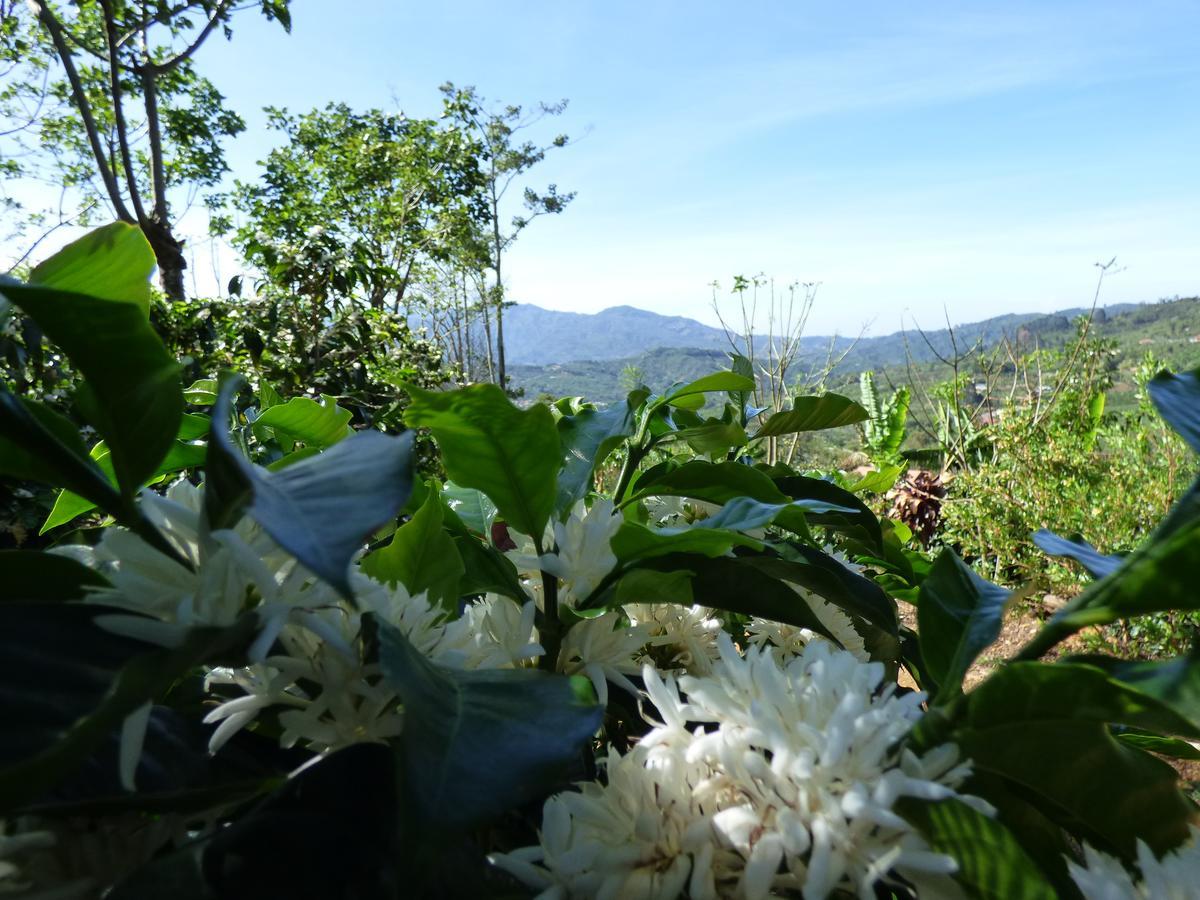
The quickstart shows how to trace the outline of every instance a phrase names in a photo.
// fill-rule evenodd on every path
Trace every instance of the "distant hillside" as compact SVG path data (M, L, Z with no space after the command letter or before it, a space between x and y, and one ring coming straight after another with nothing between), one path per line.
M703 349L720 349L729 347L724 332L685 317L662 315L628 306L613 307L596 314L585 314L548 310L533 305L519 304L506 311L504 319L506 355L511 364L543 365L578 360L606 360L624 358L659 347L683 347Z
M621 373L627 367L633 367L645 383L659 388L675 381L689 380L727 365L728 343L720 331L679 317L662 317L624 306L608 312L641 314L646 330L635 343L631 338L624 355L590 360L570 360L564 352L557 361L536 365L513 365L510 370L514 385L525 389L526 397L580 395L599 402L610 402L622 396ZM1051 314L1012 314L955 327L953 342L946 328L925 332L924 337L915 331L861 339L818 337L805 338L795 374L823 370L832 352L836 356L851 348L833 374L833 382L846 382L864 370L884 371L904 368L910 357L914 364L934 363L935 353L950 356L955 342L962 351L979 342L990 348L1006 336L1028 346L1058 347L1074 337L1073 319L1087 310L1070 309ZM1150 350L1175 368L1189 368L1200 365L1200 342L1191 339L1200 334L1200 297L1145 304L1118 304L1097 311L1094 327L1097 334L1116 339L1125 356L1131 358ZM668 346L657 327L656 320L686 323L721 337L702 346ZM606 313L591 316L556 313L560 316L575 316L578 332L589 332ZM577 346L586 344L586 337L579 337ZM903 381L903 372L894 373ZM516 306L513 313L527 307Z

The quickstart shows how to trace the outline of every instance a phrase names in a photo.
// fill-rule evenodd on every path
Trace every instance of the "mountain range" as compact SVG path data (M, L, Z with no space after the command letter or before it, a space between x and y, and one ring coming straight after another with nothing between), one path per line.
M666 316L628 306L616 306L594 314L559 312L521 303L506 311L504 336L513 386L524 388L526 396L580 394L604 403L621 397L621 371L631 366L645 383L658 387L726 367L731 343L724 331L682 316ZM1051 313L1013 313L957 326L952 330L914 331L871 337L809 336L802 339L795 372L821 369L844 354L833 373L842 380L863 370L881 370L931 362L977 344L992 346L1005 337L1041 346L1058 346L1075 336L1074 319L1088 310L1074 307ZM1200 298L1140 304L1116 304L1097 309L1094 324L1097 333L1114 337L1126 349L1153 349L1170 362L1191 367L1200 362L1200 341L1191 341L1200 331Z

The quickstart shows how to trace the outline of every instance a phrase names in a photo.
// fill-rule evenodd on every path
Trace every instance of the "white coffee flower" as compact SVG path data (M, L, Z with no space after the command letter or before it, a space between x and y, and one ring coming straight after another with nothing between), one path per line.
M592 682L601 705L607 704L608 692L607 682L611 681L635 696L639 693L627 676L638 674L641 667L638 660L649 637L648 630L639 626L625 627L618 612L609 612L597 617L577 622L567 631L561 646L557 669L564 674L585 674Z
M609 544L624 520L615 510L611 500L597 498L589 510L581 511L581 504L568 518L566 522L555 522L553 526L556 550L542 555L540 562L541 569L558 577L561 583L558 593L559 603L572 607L587 597L618 564Z
M897 873L952 892L953 859L933 852L892 806L901 797L935 800L956 797L990 814L987 804L955 792L970 771L948 744L920 757L896 748L921 715L922 694L899 695L879 663L864 663L826 641L813 641L784 666L768 650L751 648L743 659L723 632L719 635L720 659L710 676L662 677L648 666L642 674L659 722L626 757L609 762L609 785L586 785L580 794L562 794L547 802L539 846L496 857L495 862L549 896L682 896L762 898L784 891L819 900L838 890L873 898L875 884Z
M711 609L696 605L689 607L666 603L650 604L630 604L624 608L632 623L645 629L650 634L646 650L651 662L659 669L680 669L694 675L710 674L713 661L720 657L716 637L723 625Z
M860 662L868 662L870 658L863 638L855 628L851 619L844 611L803 587L791 585L804 600L819 621L836 640L838 646L853 654ZM769 643L776 648L780 660L785 662L801 654L805 646L814 639L821 640L822 636L808 629L759 617L752 617L746 628L748 641L754 646L761 647Z
M1087 900L1200 900L1200 829L1192 825L1190 841L1157 859L1144 842L1139 841L1137 847L1137 874L1127 871L1119 860L1096 850L1088 845L1084 845L1084 866L1069 860L1068 867L1072 878Z

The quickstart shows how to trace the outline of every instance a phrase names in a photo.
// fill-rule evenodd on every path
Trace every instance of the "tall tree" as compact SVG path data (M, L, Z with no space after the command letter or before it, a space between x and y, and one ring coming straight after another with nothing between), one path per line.
M514 105L491 108L473 86L458 88L449 82L441 86L447 116L463 124L477 135L483 149L483 167L486 180L485 195L489 216L487 228L481 237L487 252L488 266L494 275L488 299L495 312L496 334L496 381L504 387L507 383L503 322L505 296L502 267L504 254L519 235L534 219L542 215L561 213L575 196L575 192L560 193L554 183L539 191L525 185L522 191L522 212L512 216L507 225L503 224L502 207L511 188L532 167L543 160L550 150L564 147L570 142L566 134L559 134L545 144L523 139L521 134L547 117L559 116L567 109L567 99L551 105L541 102L530 108Z
M173 299L183 299L186 262L170 204L173 188L188 186L195 190L216 185L227 170L221 142L245 129L243 120L224 106L224 98L211 82L197 73L193 57L217 29L229 39L233 14L252 6L290 30L289 0L258 0L238 5L232 0L80 0L69 4L38 0L1 0L5 24L0 29L0 71L8 72L0 92L0 138L6 139L0 176L40 179L76 194L82 204L99 202L118 219L139 225L156 254L163 291Z
M238 182L232 195L233 207L243 215L232 241L273 287L312 299L319 304L360 304L401 313L411 287L424 279L431 264L445 263L464 254L482 259L483 252L476 237L487 218L484 174L480 167L482 147L470 132L447 120L415 119L374 109L357 113L344 104L333 104L297 117L281 109L268 109L270 125L287 136L287 142L269 154L258 182ZM232 219L216 224L232 230Z

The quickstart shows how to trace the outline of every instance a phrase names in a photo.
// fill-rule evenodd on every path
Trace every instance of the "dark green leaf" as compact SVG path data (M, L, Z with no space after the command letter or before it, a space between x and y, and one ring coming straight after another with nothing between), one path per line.
M1188 656L1159 661L1131 661L1096 655L1075 656L1068 658L1070 662L1094 667L1103 671L1111 678L1167 705L1196 726L1200 728L1200 649L1194 649Z
M828 393L818 396L797 396L794 400L792 409L772 414L753 437L754 439L785 434L822 430L856 423L869 419L869 414L861 405L839 394Z
M524 803L534 800L561 783L570 766L583 751L602 722L603 710L595 701L588 682L534 670L457 670L437 666L418 653L398 630L380 622L380 660L387 680L396 690L404 704L405 728L399 739L411 816L426 827L458 831L493 819Z
M219 830L203 848L201 870L214 895L222 900L264 900L268 897L333 900L389 900L396 897L401 880L400 797L394 752L387 746L364 742L338 751L301 770L271 797L227 827ZM130 894L129 900L147 896Z
M565 415L558 422L558 429L565 459L558 475L556 509L561 516L567 515L577 502L586 496L591 486L593 471L624 438L632 435L635 427L635 407L628 402L619 402L601 410L586 408L574 415Z
M107 510L114 511L121 505L121 499L102 472L90 458L82 443L77 430L71 422L42 404L23 400L0 388L0 474L66 488L87 497Z
M938 700L948 700L959 692L967 671L980 653L999 638L1004 610L1012 595L1009 591L987 582L961 561L954 552L946 548L938 557L920 588L917 610L922 652L928 673L939 686Z
M788 559L767 557L747 558L744 563L781 580L807 588L829 602L870 622L892 636L897 636L899 626L895 603L874 582L852 571L831 556L811 548L796 546L787 548Z
M933 851L951 856L960 866L953 877L968 890L970 896L992 900L1056 900L1057 894L1038 867L1003 824L954 799L931 802L904 797L896 803L895 810L918 830Z
M44 552L20 550L0 550L0 582L4 587L0 595L0 602L58 602L83 599L89 588L105 587L109 583L94 570L66 556Z
M460 580L464 573L464 565L454 540L443 528L443 507L439 492L430 490L426 500L409 521L396 530L390 542L363 559L360 567L367 575L393 585L402 584L412 596L427 591L432 602L453 606L457 600Z
M1150 380L1147 386L1151 399L1166 422L1179 433L1194 451L1200 452L1200 373L1193 371L1178 375L1163 371Z
M446 392L429 392L410 387L411 403L404 416L409 427L429 427L438 443L447 474L457 484L485 492L508 524L539 542L554 507L557 491L556 479L562 456L558 431L550 411L540 403L525 411L516 408L497 385L484 384Z
M44 264L54 275L45 285L0 283L0 292L25 311L66 354L85 377L85 385L77 395L77 404L111 448L115 470L124 495L131 496L154 472L178 434L183 405L178 367L146 320L146 308L133 297L104 299L128 291L128 284L109 270L114 258L123 267L130 239L145 241L136 229L113 242L84 239L69 246ZM89 295L53 286L56 280L73 285L89 283ZM56 262L61 256L67 260L61 267Z
M452 539L463 562L465 571L459 585L458 592L460 597L471 594L495 593L509 597L523 604L530 599L520 582L516 568L503 554L471 535L457 535Z
M816 501L828 504L830 508L825 510L813 509L807 517L809 523L828 527L836 531L856 533L870 546L877 551L883 546L883 537L878 518L861 500L848 491L825 479L794 475L775 478L774 484L782 492L795 500Z
M259 625L254 615L229 628L193 628L177 648L160 649L103 631L92 622L97 615L123 611L97 605L0 603L0 713L6 724L0 744L0 812L15 809L37 799L85 761L93 750L131 713L167 691L180 676L206 660L212 660L246 645Z
M952 736L978 771L1000 775L1043 797L1047 814L1109 846L1128 860L1133 856L1136 840L1143 839L1159 854L1186 839L1192 810L1178 789L1178 774L1168 765L1143 752L1119 743L1108 730L1112 723L1177 734L1194 732L1193 726L1164 705L1108 678L1100 670L1087 666L1022 662L1006 665L967 695L965 718Z

